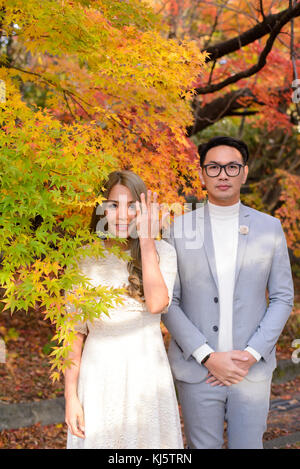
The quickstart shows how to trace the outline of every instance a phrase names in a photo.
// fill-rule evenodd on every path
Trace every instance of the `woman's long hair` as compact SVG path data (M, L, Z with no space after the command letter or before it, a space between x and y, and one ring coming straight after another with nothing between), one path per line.
M134 201L138 201L141 202L141 193L144 193L147 201L147 188L145 184L139 176L131 171L127 170L120 171L114 171L109 174L108 178L100 193L107 201L112 188L117 184L120 184L127 187L131 193ZM129 273L127 291L129 295L140 302L144 302L144 294L142 276L142 266L140 244L138 236L136 239L130 237L130 242L129 244L132 260L127 263L127 268ZM93 211L90 226L90 232L94 233L96 232L97 224L106 214L97 215L97 209L99 205L98 202ZM105 231L107 228L107 223L104 227Z

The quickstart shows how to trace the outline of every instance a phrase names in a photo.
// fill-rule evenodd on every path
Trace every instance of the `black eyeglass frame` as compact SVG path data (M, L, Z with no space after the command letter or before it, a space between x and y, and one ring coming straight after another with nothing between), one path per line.
M217 163L208 163L210 164L203 165L203 167L208 177L213 177L211 178L217 177L219 176L223 168L225 172L228 177L236 177L240 175L240 173L242 166L243 168L247 165L245 165L238 163L230 163L223 165L221 165ZM229 165L234 165L239 167L239 169L238 174L237 174L234 176L228 174L227 171L227 166L231 166ZM219 173L214 176L209 175L206 168L210 166L218 166L219 168Z

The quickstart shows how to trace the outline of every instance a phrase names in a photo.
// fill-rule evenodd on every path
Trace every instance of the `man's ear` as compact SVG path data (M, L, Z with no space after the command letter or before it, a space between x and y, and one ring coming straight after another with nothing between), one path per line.
M200 167L198 172L202 185L205 186L205 182L203 176L203 172L202 167Z
M242 182L242 184L245 184L246 180L247 180L249 168L248 165L245 165L244 170L244 174Z

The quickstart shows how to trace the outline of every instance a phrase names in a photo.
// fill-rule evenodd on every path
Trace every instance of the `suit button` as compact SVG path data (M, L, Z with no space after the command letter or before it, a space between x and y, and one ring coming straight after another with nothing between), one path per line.
M213 326L213 331L217 332L218 330L218 326L214 325L216 326Z
M215 297L214 300L215 303L218 303L219 299L218 301L218 297Z

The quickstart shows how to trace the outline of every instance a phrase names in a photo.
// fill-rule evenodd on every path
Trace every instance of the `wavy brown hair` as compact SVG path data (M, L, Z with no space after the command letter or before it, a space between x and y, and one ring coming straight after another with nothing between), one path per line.
M133 200L141 202L141 193L144 193L147 201L147 188L145 184L139 176L130 170L123 170L121 171L114 171L110 173L107 180L104 185L103 185L99 195L103 196L105 200L109 200L109 195L112 189L117 183L127 187L131 192ZM127 267L129 274L128 280L130 284L126 286L128 295L141 302L144 302L144 295L142 275L142 267L141 252L139 238L129 238L129 243L130 253L132 260L127 263ZM92 214L90 226L90 230L92 233L96 233L97 223L106 215L102 214L97 216L97 209L99 205L97 202ZM107 229L107 225L105 225L104 229Z

